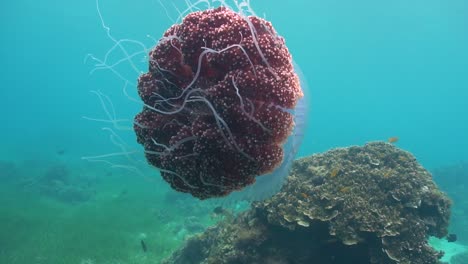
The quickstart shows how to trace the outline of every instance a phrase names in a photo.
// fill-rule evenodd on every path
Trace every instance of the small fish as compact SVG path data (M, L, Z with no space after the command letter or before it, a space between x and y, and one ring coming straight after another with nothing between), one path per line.
M331 177L336 177L340 171L340 169L339 168L335 168L331 171L330 176Z
M147 252L147 247L145 242L143 241L145 240L140 240L140 242L143 252L147 253L145 252Z
M124 189L120 191L120 193L113 195L114 198L119 199L124 199L126 196L128 192L126 189Z
M217 215L223 214L227 212L226 211L222 206L217 206L217 207L213 209L213 213Z
M384 178L387 178L391 176L392 172L393 171L390 170L386 171L383 175Z
M309 197L309 195L305 193L301 193L301 196L306 199L310 198Z
M344 193L348 192L351 188L348 186L340 188L340 192Z
M65 154L65 150L64 149L60 149L56 151L57 155L61 155Z
M398 142L399 138L397 137L392 137L388 138L388 140L389 143L394 143Z
M448 236L447 234L447 238L446 236L448 242L453 242L457 241L457 235L455 234L449 234Z

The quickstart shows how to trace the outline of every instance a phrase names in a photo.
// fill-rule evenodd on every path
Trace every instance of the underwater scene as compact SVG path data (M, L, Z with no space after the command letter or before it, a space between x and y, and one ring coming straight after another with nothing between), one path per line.
M468 2L464 0L358 0L354 1L316 0L138 0L33 1L21 0L2 2L0 30L1 129L0 134L0 264L364 264L468 264Z

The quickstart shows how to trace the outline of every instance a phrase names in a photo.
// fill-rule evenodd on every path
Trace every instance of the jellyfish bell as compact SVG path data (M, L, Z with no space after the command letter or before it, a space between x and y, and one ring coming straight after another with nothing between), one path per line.
M188 12L182 11L180 23L174 23L154 46L147 51L149 69L140 75L136 87L140 98L136 100L125 94L142 105L141 111L134 117L133 128L138 142L143 148L147 163L158 169L163 179L174 189L202 199L236 196L253 200L262 199L278 190L287 174L299 146L303 133L307 103L304 96L305 82L299 77L300 71L294 63L282 37L278 35L270 22L256 16L250 8L248 1L233 1L233 6L229 6L226 1L199 1L198 4L207 4L207 9L203 10L193 5L189 5ZM117 62L127 61L131 63L133 55L127 52L122 44L134 42L126 40L117 40L111 36L108 30L97 7L104 28L115 45L110 51L121 49L127 57ZM109 52L99 66L103 69L109 69L123 80L123 75L115 71L114 66L106 63ZM114 154L108 154L87 158L97 160ZM122 154L133 153L125 149ZM111 115L111 121L118 120ZM105 113L114 113L105 109Z
M144 147L147 161L160 170L162 177L176 190L189 193L200 199L225 196L236 190L240 190L254 183L259 175L263 181L273 181L287 174L287 169L297 148L297 139L304 122L301 118L304 104L302 88L284 39L278 35L270 22L255 16L245 16L224 6L190 13L181 22L170 27L149 54L149 71L139 76L138 91L144 105L141 112L135 116L134 128L138 142Z
M222 202L239 201L260 201L268 198L277 193L283 185L288 175L292 165L301 145L304 135L307 123L309 100L307 82L299 66L294 62L294 68L300 79L301 87L304 92L304 96L298 100L296 107L290 111L294 117L294 127L283 147L284 156L281 164L272 172L262 175L257 176L254 183L241 190L235 191L229 197Z

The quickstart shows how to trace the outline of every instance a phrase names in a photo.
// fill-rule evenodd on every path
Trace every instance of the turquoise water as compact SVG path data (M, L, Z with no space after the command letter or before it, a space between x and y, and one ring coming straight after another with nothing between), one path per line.
M111 98L118 118L131 118L142 108L139 104L129 101L122 92L124 83L110 71L97 71L90 75L94 67L87 54L102 58L113 45L101 24L95 1L31 1L19 0L2 4L0 29L1 43L0 55L1 105L0 159L3 172L0 215L0 263L83 263L88 260L98 263L152 263L167 255L181 244L185 237L200 230L189 230L186 217L195 216L197 225L206 226L218 220L211 217L212 206L181 195L168 199L169 187L159 179L158 173L138 161L121 159L113 162L138 168L138 172L115 168L110 165L86 162L82 157L121 151L109 138L109 132L100 128L109 125L87 120L82 117L103 118L105 114L96 96L89 90L99 90ZM397 145L413 153L423 165L430 170L468 160L468 5L465 0L439 1L434 0L394 1L313 1L299 0L286 2L257 0L250 3L257 14L271 21L279 34L285 38L288 47L308 83L309 112L306 132L299 155L304 156L334 148L399 137ZM166 12L158 1L116 1L102 0L99 7L102 15L115 38L138 40L149 48L173 22L186 1L163 2ZM72 190L59 194L41 186L37 179L56 172L67 177ZM138 149L132 130L118 132L129 149ZM138 76L127 63L117 68L128 79L134 82ZM148 243L149 254L142 254L139 242L143 236ZM146 61L136 60L137 69L146 70ZM174 199L191 207L174 209ZM135 87L128 85L129 95L136 96ZM459 217L468 211L460 207ZM129 49L135 51L139 48L130 44Z

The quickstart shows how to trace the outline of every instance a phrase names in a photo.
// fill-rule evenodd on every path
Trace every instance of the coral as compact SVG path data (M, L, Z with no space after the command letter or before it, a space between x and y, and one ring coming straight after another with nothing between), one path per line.
M450 196L454 203L450 232L454 232L462 243L468 243L468 201L466 198L466 189L468 185L468 162L466 161L448 166L437 168L433 171L434 179L443 191L444 190Z
M48 167L43 174L29 179L24 180L21 184L26 188L33 188L43 194L52 198L68 203L76 203L88 201L96 192L91 188L93 184L92 180L85 177L84 176L76 177L70 173L69 168L62 164L55 164Z
M438 263L443 253L435 251L427 242L428 236L444 237L447 233L451 203L447 196L439 190L432 180L430 173L423 168L410 153L401 150L388 143L374 142L361 147L355 146L337 149L298 160L293 165L292 171L281 191L268 200L254 203L252 209L232 220L222 223L190 241L191 245L199 244L198 258L202 261L192 263L267 263L273 259L279 263L379 263L383 264L400 263L427 264ZM186 248L181 248L166 263L185 263L179 259L186 257ZM190 251L191 256L196 255L194 251Z
M70 177L69 172L66 166L60 164L49 167L47 170L42 176L41 178L41 182L45 185L59 184L68 185L70 181Z
M186 230L191 234L195 233L199 233L203 231L205 229L205 225L201 222L199 218L195 216L190 216L186 218L183 225Z
M293 108L303 95L298 77L293 68L291 56L282 37L278 36L271 24L260 18L243 16L225 7L191 13L184 18L182 23L170 27L150 54L149 71L139 77L138 92L144 103L143 109L135 118L134 128L139 143L144 146L147 160L152 165L160 169L162 177L176 190L189 193L201 199L223 196L253 183L256 176L272 172L282 163L284 155L283 144L294 128Z
M447 189L456 188L457 186L466 185L468 177L468 161L464 161L457 164L437 168L433 170L434 180L441 185L441 188Z
M68 170L66 166L62 165L53 165L48 168L43 175L40 176L38 180L38 188L40 192L51 197L58 198L56 199L62 200L62 198L67 196L67 191L70 181L70 175Z

